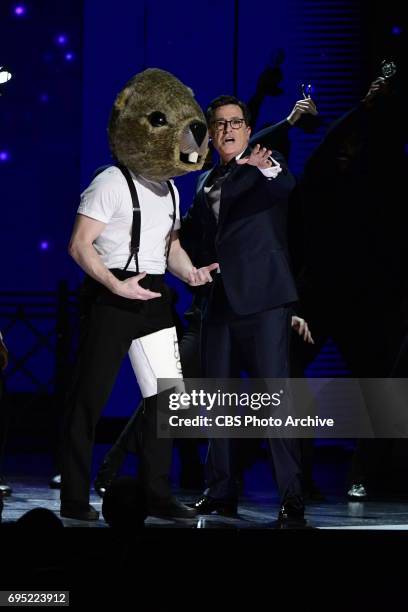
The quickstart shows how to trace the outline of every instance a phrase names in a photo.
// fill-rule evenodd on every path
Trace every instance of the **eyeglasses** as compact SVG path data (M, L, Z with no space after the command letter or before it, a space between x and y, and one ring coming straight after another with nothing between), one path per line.
M228 124L230 124L231 128L236 130L240 129L245 122L245 120L240 118L234 118L230 120L215 120L212 124L216 131L224 131L227 127Z

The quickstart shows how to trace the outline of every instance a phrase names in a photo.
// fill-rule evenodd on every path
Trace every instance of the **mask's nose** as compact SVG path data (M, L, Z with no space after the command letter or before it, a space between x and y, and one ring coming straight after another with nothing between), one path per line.
M206 136L207 132L207 128L206 124L200 121L195 121L191 123L190 123L189 127L191 131L198 146L199 147L200 147Z

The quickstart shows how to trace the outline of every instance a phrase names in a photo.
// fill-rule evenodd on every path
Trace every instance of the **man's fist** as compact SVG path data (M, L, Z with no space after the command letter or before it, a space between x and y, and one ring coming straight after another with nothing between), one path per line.
M299 120L301 116L305 114L309 114L313 116L317 116L318 112L316 106L314 102L311 98L305 98L296 102L291 112L287 118L287 120L292 126Z
M389 84L385 78L381 77L376 78L370 85L369 89L362 101L366 107L371 108L376 98L380 95L389 94Z

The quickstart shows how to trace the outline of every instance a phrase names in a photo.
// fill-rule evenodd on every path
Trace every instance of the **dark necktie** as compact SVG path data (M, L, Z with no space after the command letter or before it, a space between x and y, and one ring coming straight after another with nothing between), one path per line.
M210 177L209 182L206 187L206 195L209 207L211 208L218 223L220 206L222 185L230 172L236 163L235 159L227 164L217 165L213 170Z

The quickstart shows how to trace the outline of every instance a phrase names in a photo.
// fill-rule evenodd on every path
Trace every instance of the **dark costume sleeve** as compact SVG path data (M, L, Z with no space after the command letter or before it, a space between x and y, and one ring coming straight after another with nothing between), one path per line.
M289 131L293 126L285 119L278 123L265 128L256 133L251 139L251 146L259 143L269 149L279 151L283 154L285 158L288 158L290 149Z
M302 183L311 183L320 182L325 179L330 177L337 172L335 165L336 156L338 155L345 140L353 133L362 140L368 129L368 119L367 112L362 103L355 107L343 115L330 126L325 136L306 161L304 172L302 178Z

